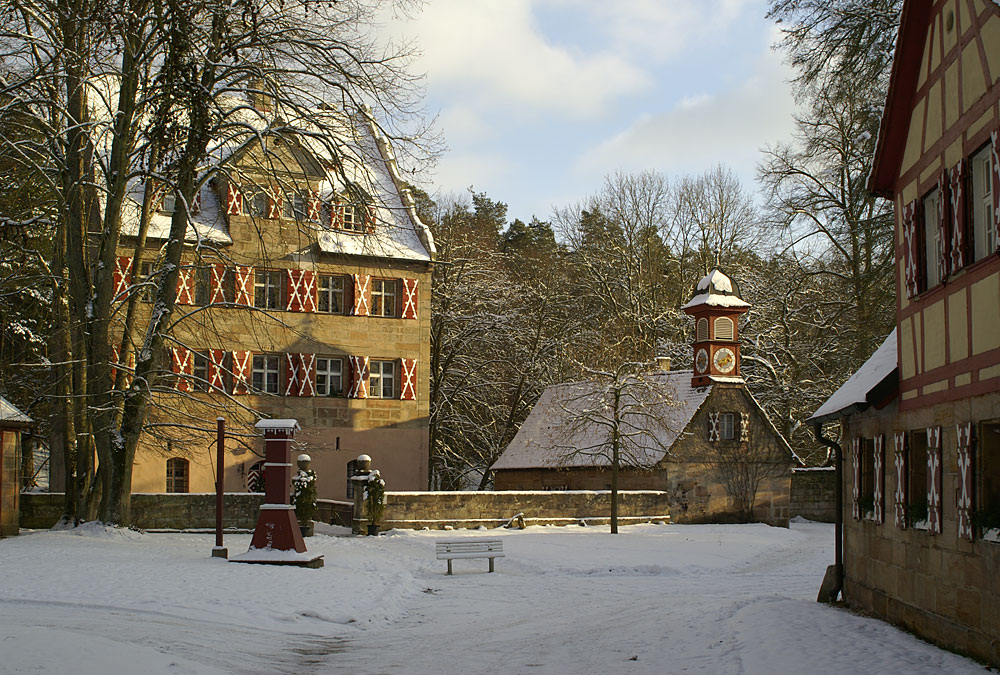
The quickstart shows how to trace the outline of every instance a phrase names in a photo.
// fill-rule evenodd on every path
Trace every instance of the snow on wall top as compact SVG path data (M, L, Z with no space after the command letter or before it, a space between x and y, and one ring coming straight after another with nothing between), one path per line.
M717 268L715 268L698 282L695 295L691 300L681 307L682 310L704 305L731 308L747 308L751 306L740 298L731 279Z
M514 438L492 469L566 468L573 467L602 467L611 465L606 456L579 454L568 456L574 449L582 449L601 444L609 432L607 428L595 425L585 426L574 424L568 420L581 414L595 402L596 396L587 396L597 391L592 383L579 382L549 386L543 393ZM666 428L653 431L658 441L650 441L638 459L643 466L652 466L663 458L665 448L671 448L711 392L711 386L695 388L691 386L692 370L651 373L645 378L661 388L662 393L676 405L656 405L656 411L664 421ZM636 420L637 426L647 426Z
M898 365L896 331L895 327L882 344L864 364L832 395L820 407L807 421L829 421L867 408L872 402L868 400L868 396L876 386L892 374Z
M29 425L34 421L4 398L0 396L0 425L9 424L20 427L20 426Z

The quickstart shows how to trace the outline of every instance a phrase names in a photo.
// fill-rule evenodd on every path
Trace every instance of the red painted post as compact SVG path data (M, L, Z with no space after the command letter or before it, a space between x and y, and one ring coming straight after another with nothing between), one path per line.
M224 462L225 440L225 421L224 417L217 417L217 434L216 447L217 451L216 484L216 541L212 556L226 558L228 557L228 551L223 545L223 516L224 494Z

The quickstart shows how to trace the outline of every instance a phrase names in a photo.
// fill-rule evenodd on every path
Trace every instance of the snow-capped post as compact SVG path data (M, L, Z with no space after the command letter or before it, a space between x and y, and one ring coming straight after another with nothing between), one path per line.
M264 471L265 479L265 503L260 506L261 511L248 552L235 557L230 561L254 563L294 565L310 567L323 567L322 556L313 556L307 553L305 544L295 516L294 508L290 503L291 479L291 448L295 433L300 427L295 419L271 419L259 421L254 427L264 433L265 455Z
M368 476L371 470L371 457L365 454L359 455L355 463L355 471L354 475L350 477L353 485L353 504L352 533L357 534L361 534L361 524L364 519L364 500L365 488L367 484Z
M212 557L228 558L228 551L223 545L223 514L224 492L224 458L225 436L225 419L220 416L217 420L217 429L216 450L217 457L216 480L216 541L212 553Z
M310 468L311 457L304 453L297 456L298 471L292 479L292 503L295 508L296 517L303 537L314 536L314 520L317 508L317 495L316 472Z

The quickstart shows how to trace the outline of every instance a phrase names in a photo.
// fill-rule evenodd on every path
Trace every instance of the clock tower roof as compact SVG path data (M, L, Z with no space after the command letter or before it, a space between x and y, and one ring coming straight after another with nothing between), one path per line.
M686 311L705 306L709 307L728 308L736 310L746 310L751 306L739 297L739 289L735 282L718 268L714 268L697 283L693 298L680 308Z

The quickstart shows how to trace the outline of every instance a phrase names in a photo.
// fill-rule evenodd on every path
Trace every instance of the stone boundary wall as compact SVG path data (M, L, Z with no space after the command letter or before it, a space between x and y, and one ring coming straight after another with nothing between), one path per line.
M460 492L386 492L386 505L382 525L383 529L461 528L494 527L504 525L520 513L527 525L563 525L585 523L591 525L607 524L610 520L610 491L464 491ZM669 522L669 497L666 491L619 491L619 523L624 524L657 521Z
M483 491L479 492L387 492L382 529L460 528L495 527L505 524L520 513L527 525L607 524L610 520L610 491ZM133 524L142 530L215 529L215 495L211 493L174 494L139 494L132 496ZM657 491L620 491L619 496L619 523L624 524L670 520L668 493ZM47 529L56 524L62 513L63 493L22 493L19 525L26 529ZM264 495L257 493L225 493L224 524L227 529L253 530ZM351 502L318 499L317 521L351 526Z
M836 475L834 467L819 467L813 468L793 469L791 479L790 508L790 516L801 516L810 520L821 522L834 522L836 514L835 492L836 488Z
M138 493L132 495L132 512L133 524L138 528L148 530L215 529L215 505L216 495L212 493L166 494L148 494ZM57 523L62 514L64 497L62 493L21 493L20 526L26 529L48 529ZM264 495L260 493L225 493L224 498L224 525L226 529L252 530L256 525Z

